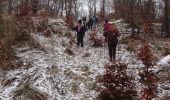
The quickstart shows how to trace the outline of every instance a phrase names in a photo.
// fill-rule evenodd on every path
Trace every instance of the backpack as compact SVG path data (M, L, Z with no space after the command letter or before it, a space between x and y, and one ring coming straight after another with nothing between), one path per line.
M108 23L105 23L104 26L104 30L105 32L109 31L112 27L112 25Z
M108 41L109 44L111 44L118 41L117 37L121 36L120 35L119 31L110 24L106 24L106 30L103 35L105 37L106 41Z

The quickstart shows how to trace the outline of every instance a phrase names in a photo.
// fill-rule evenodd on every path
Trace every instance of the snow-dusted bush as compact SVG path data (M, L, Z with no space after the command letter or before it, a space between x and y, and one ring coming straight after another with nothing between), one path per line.
M27 31L29 34L32 30L32 32L35 32L36 28L35 24L36 26L36 23L34 19L36 19L32 17L31 10L32 10L30 5L24 4L19 4L17 8L14 13L15 14L14 19L15 26L18 28L17 31L18 33L22 33L23 31ZM40 20L40 19L41 18L37 19Z
M86 53L82 56L84 57L87 58L85 57L90 57L92 55L90 53Z
M67 17L66 15L67 21L67 26L72 29L74 26L74 20L73 16L68 15Z
M157 96L156 92L157 90L157 86L158 78L156 74L155 74L153 70L154 62L154 57L152 53L151 48L147 42L145 43L144 43L143 47L140 48L140 51L138 55L139 58L143 63L145 65L143 69L141 71L140 69L139 75L141 78L141 79L145 86L143 90L140 92L142 92L141 95L141 99L144 100L151 100Z
M22 4L18 5L18 6L15 12L15 16L18 18L20 18L26 16L30 13L31 9L31 6L30 6L26 4Z
M38 23L36 26L37 32L43 32L48 26L48 21L49 20L45 19L39 22Z
M140 51L138 55L140 60L142 61L145 66L147 71L149 71L149 69L150 67L151 69L154 64L154 57L152 53L151 48L148 43L146 43L143 45L144 46L140 48Z
M21 47L27 45L28 45L35 48L39 48L44 49L40 46L39 42L32 37L31 34L30 34L26 32L22 32L19 36L15 38L15 40L13 44L17 47Z
M163 55L166 55L164 56L169 55L170 55L170 47L168 48L164 48L164 52Z
M127 46L127 50L130 51L136 51L134 50L138 49L137 45L140 44L140 40L142 39L138 38L133 38L129 36L125 36L127 37L123 37L120 42L123 44L126 44Z
M51 36L52 32L50 28L46 28L48 29L44 30L44 36L49 37Z
M27 84L26 84L21 87L16 91L15 90L14 97L13 99L16 100L48 100L48 95L45 93L41 92L38 90L34 88Z
M8 17L10 16L5 16L5 17L1 15L1 12L0 15L0 68L4 69L8 69L11 64L11 61L14 60L15 56L15 52L13 51L12 46L13 41L16 36L15 32L13 32L13 27L11 23L12 19L11 21L11 16L9 19Z
M103 40L101 39L94 39L93 42L93 46L96 47L102 47L103 45Z
M91 32L90 35L90 41L92 42L92 46L97 47L102 47L104 44L104 39L101 35L97 30L95 30Z
M137 91L136 93L135 86L133 85L136 85L132 82L133 78L133 77L127 75L126 71L127 69L127 65L122 63L116 63L114 64L106 65L105 68L106 71L102 78L99 81L100 86L101 90L100 88L99 100L133 100L136 95Z

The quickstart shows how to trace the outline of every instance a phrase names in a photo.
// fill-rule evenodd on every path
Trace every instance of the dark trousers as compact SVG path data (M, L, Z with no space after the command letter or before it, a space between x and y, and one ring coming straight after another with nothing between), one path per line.
M93 24L89 22L87 25L88 29L91 30L92 30L92 28Z
M84 40L83 42L83 37L77 37L77 46L80 46L81 43L81 47L84 47L84 42L83 44Z
M110 61L115 60L116 56L116 47L118 43L118 41L114 41L112 44L108 44L109 51Z

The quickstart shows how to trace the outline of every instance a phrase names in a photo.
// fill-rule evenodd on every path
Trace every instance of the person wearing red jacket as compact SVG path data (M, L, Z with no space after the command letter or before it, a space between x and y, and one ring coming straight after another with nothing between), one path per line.
M116 49L118 42L118 38L120 35L119 31L110 24L109 24L107 20L106 19L104 26L104 32L103 36L105 37L105 41L108 43L109 53L111 63L113 61L115 61L116 57Z

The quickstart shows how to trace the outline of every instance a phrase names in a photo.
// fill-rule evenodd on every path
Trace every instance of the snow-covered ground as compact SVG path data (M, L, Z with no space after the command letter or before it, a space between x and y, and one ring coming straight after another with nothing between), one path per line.
M48 94L49 100L94 100L98 94L97 89L97 85L95 81L96 77L102 75L104 72L104 65L109 62L107 46L96 48L89 45L88 35L90 31L86 32L85 44L85 48L80 48L82 47L77 48L76 44L73 45L71 49L75 55L68 55L65 51L68 46L70 39L57 34L52 34L52 36L48 38L39 33L31 33L35 40L39 42L40 46L43 50L35 48L32 48L28 46L21 48L16 48L17 55L23 62L23 66L19 69L8 71L9 72L0 73L0 82L1 80L0 89L0 100L12 100L13 94L20 86L25 80L29 78L28 82L31 86L44 93ZM128 74L136 76L134 81L138 84L137 88L140 88L141 84L137 82L139 78L138 75L138 69L143 66L142 64L133 53L126 51L126 45L120 44L119 47L119 51L117 56L124 62L128 64ZM5 86L2 84L4 80L8 79L15 79L9 85ZM115 23L120 29L121 27L119 23L120 21L116 21ZM84 57L85 54L89 54L89 57ZM51 20L51 25L56 20ZM75 33L71 32L74 38Z

